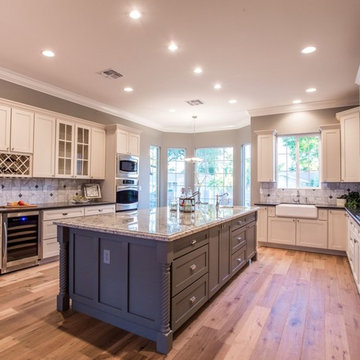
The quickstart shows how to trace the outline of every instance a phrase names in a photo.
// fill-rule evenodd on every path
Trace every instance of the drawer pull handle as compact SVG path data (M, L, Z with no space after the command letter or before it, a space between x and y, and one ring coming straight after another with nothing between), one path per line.
M240 236L241 237L237 237L237 240L238 242L242 241L242 237Z
M192 264L190 267L190 269L192 272L196 270L197 267L196 264Z
M99 212L102 212L104 210L102 209L98 209Z
M188 300L192 303L190 304L194 304L196 300L196 298L197 297L193 296Z
M357 239L354 239L354 242L355 244L359 242L358 241Z
M236 259L238 263L241 263L242 262L242 258L238 258Z
M197 242L197 240L192 240L191 243L191 245L195 245Z
M69 214L67 213L62 213L63 216L67 216Z

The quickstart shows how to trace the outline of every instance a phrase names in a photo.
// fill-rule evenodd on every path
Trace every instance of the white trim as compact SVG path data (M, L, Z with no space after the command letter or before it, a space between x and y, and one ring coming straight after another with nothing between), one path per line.
M358 70L355 81L355 83L360 86L360 64Z
M346 99L340 100L326 100L322 101L288 105L270 107L258 109L249 110L250 117L271 115L285 113L297 112L315 110L330 108L342 107L347 106L357 106L360 100Z

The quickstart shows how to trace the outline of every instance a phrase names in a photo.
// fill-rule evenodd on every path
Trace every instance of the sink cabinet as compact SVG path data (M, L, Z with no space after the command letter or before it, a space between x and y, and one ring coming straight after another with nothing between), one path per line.
M296 224L295 219L290 218L272 217L268 217L268 242L278 244L295 245L296 237Z
M322 248L327 248L327 221L316 220L304 219L296 219L296 245L301 246L307 247Z

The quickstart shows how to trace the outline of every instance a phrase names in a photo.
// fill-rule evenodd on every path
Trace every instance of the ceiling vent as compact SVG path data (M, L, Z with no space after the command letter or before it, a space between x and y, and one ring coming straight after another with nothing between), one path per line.
M203 103L202 101L197 99L198 100L194 100L184 101L187 103L192 106L202 105Z
M108 69L100 72L98 73L106 78L111 79L117 79L121 77L123 77L123 75L116 71L112 69Z

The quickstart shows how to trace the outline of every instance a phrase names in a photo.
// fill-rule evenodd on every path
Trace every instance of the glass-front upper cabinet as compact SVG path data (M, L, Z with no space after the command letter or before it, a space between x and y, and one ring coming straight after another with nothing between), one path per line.
M56 175L62 177L73 177L73 168L74 136L74 125L73 123L57 119L57 148Z
M83 178L89 177L90 173L89 165L90 149L90 128L81 125L76 125L76 133L75 137L76 141L75 148L75 168L74 173L76 177L85 177Z

